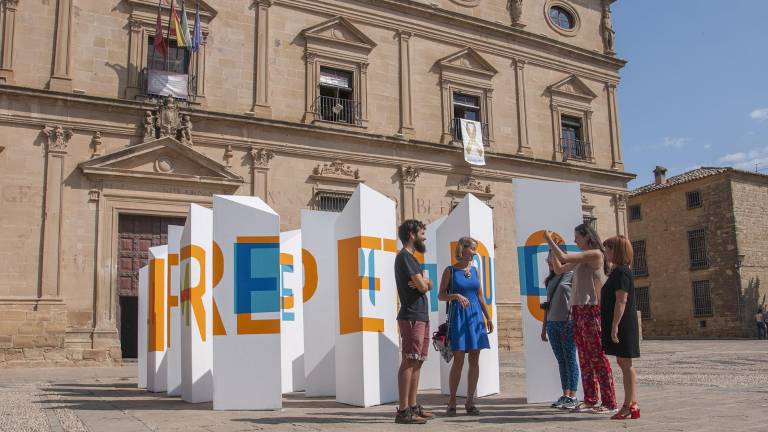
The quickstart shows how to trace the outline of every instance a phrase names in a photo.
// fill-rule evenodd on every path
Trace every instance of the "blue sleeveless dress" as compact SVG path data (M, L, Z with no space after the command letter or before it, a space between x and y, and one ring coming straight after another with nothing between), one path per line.
M490 345L479 298L477 294L480 287L480 282L476 268L471 267L471 275L468 279L463 270L451 266L452 274L451 283L448 291L453 294L461 294L469 300L470 306L464 309L458 301L450 301L450 314L449 333L450 343L452 351L466 351L484 349L489 349Z

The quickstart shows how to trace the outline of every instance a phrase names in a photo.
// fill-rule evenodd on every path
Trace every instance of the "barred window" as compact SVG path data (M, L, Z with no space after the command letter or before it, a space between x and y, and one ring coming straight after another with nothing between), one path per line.
M637 204L639 205L633 205L629 207L629 217L631 221L637 220L641 220L642 219L641 214L641 205Z
M334 212L341 212L344 208L351 197L352 193L340 192L319 191L314 194L312 209L316 210Z
M637 308L641 313L641 319L651 319L651 310L649 294L649 287L635 287L636 296Z
M708 267L708 265L705 230L703 228L694 230L688 231L688 240L690 263L691 268L695 269Z
M698 208L702 206L701 194L700 191L691 191L686 193L687 208L690 209Z
M634 254L633 257L632 269L635 276L644 276L648 275L648 271L646 257L646 246L644 240L640 240L638 241L633 241L632 246Z
M597 218L593 216L590 214L583 214L583 223L589 225L593 230L597 231Z
M692 283L693 295L694 317L699 317L712 316L713 314L711 295L711 282L708 280L703 280L701 281L695 281Z

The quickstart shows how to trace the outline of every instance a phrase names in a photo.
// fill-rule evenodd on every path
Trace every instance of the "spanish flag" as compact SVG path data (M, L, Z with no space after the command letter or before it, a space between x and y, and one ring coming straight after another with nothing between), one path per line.
M189 44L185 37L182 26L181 26L178 15L175 8L175 0L171 0L171 12L169 25L171 33L176 36L176 43L177 47L185 47Z

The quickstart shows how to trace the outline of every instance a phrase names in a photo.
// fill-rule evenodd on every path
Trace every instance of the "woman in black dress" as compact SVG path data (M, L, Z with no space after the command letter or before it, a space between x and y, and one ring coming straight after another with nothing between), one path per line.
M616 356L618 365L622 369L625 394L623 407L612 419L622 420L628 418L636 419L640 417L640 411L637 403L636 388L637 376L631 359L640 357L639 346L639 332L637 318L637 310L632 272L629 267L633 259L633 251L630 241L625 237L620 235L607 239L604 243L606 260L610 262L613 266L608 278L601 291L601 306L602 344L606 354Z

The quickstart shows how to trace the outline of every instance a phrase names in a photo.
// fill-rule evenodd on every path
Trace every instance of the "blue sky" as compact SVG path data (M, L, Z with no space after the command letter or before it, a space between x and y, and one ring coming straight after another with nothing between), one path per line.
M756 162L761 172L768 173L768 39L765 18L768 14L768 0L620 0L612 6L618 56L629 62L621 72L622 79L619 89L619 105L625 169L638 175L629 188L639 187L652 181L652 169L659 164L669 169L668 175L675 175L700 166L730 166L754 171Z

